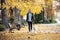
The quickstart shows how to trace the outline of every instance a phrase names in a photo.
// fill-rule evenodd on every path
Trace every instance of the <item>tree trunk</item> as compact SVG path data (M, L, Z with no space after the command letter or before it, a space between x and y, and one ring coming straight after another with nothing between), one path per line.
M50 4L47 3L47 1L45 1L46 8L45 12L46 10L47 18L48 20L52 20L54 16L53 5L52 7L53 4L52 3ZM51 2L52 2L52 1L51 0Z
M1 7L2 9L1 13L2 17L2 23L4 24L5 28L6 28L10 27L8 25L8 19L6 11L6 7L4 8ZM3 0L1 0L2 4L1 2L2 7L4 2L5 4L5 1Z
M2 9L2 21L6 28L8 28L8 19L6 11L6 8Z
M21 25L21 19L20 10L15 7L14 9L15 13L14 17L14 21L16 24L20 23Z

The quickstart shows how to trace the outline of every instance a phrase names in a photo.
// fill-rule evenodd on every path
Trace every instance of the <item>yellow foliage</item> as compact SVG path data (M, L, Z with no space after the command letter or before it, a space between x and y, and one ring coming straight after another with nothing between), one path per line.
M52 4L52 0L48 0L48 2L47 2L49 5Z
M18 3L18 0L7 0L7 4L2 6L4 7L2 8L6 7L7 9L8 10L11 5L13 9L15 6L19 9L21 10L21 15L23 15L23 16L27 14L29 8L30 9L32 10L32 13L37 13L38 14L42 11L42 7L38 1L40 0L34 0L34 2L31 1L27 2L19 1ZM48 1L49 4L51 4L51 1Z

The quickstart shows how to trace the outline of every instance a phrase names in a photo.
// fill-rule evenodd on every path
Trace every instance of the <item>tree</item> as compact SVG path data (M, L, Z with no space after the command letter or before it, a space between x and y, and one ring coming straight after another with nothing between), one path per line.
M6 11L6 7L3 8L3 7L1 7L2 9L1 13L2 17L2 22L5 26L5 28L6 28L10 27L8 25L8 19ZM1 0L1 5L3 6L4 3L5 5L5 0Z
M15 7L14 10L14 22L18 24L19 22L21 25L21 15L20 14L21 10L19 10L19 9Z
M6 28L10 27L8 25L8 19L6 11L6 8L2 9L2 22L5 26Z
M54 13L53 8L52 4L53 6L52 1L53 0L45 0L45 7L46 5L45 10L46 13L44 14L47 14L47 18L50 22L54 17Z

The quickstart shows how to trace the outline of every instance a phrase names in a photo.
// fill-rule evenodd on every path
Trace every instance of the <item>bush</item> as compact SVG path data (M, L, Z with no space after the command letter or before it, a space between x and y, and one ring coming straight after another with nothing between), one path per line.
M57 23L57 21L56 20L52 20L51 23Z
M36 24L43 23L44 17L44 11L40 11L42 12L38 14L35 13L34 18L34 23Z
M0 24L0 31L4 31L5 30L4 25Z

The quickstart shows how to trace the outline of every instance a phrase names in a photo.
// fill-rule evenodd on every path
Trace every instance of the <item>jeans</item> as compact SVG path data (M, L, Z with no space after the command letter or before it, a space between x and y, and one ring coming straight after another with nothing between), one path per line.
M32 22L28 22L28 26L29 32L32 31Z

